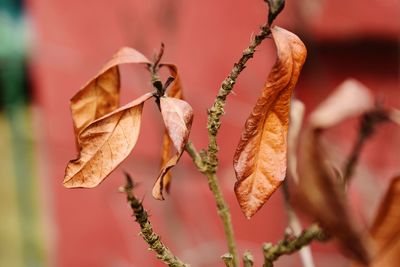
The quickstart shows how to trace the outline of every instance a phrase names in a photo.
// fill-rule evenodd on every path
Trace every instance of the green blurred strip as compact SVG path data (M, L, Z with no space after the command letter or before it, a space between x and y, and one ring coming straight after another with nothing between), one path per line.
M21 267L41 267L46 266L43 215L40 205L39 186L39 178L37 174L34 145L34 134L31 115L29 111L27 89L26 57L22 23L0 13L2 22L7 22L0 25L0 40L4 40L0 45L0 107L2 111L0 118L1 159L1 177L4 183L0 188L0 213L7 218L2 219L0 233L0 266Z

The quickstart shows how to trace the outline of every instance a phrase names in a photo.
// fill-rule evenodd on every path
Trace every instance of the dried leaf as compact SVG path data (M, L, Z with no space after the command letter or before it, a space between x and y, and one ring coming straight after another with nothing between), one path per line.
M180 99L183 99L183 92L179 74L178 75L178 70L176 66L172 64L162 64L161 67L167 67L169 70L171 76L174 77L174 82L170 87L167 92L167 96ZM163 136L162 146L161 163L161 167L166 166L172 155L172 142L168 134L167 129L165 129ZM171 172L167 171L164 175L163 182L163 188L165 188L167 192L169 192L171 181Z
M399 125L400 125L400 110L394 109L390 112L389 116L391 121Z
M369 259L368 249L358 230L352 221L346 201L343 185L340 179L335 175L335 171L329 166L327 157L320 140L321 131L310 128L306 130L300 151L299 186L301 204L305 211L316 220L331 234L336 237L344 252L354 259L362 263L368 263Z
M325 101L320 104L317 108L310 116L310 123L316 128L328 128L339 123L345 119L350 117L354 117L373 108L374 106L374 100L369 90L361 83L353 79L348 79L341 84Z
M374 222L370 230L370 233L374 241L376 248L376 254L374 258L372 266L397 266L400 262L400 189L400 176L393 179L385 196L379 208Z
M369 263L369 252L367 246L367 241L363 239L359 231L352 220L347 204L342 181L329 163L329 159L321 142L321 135L324 130L346 119L360 114L367 111L373 107L373 100L368 90L356 81L349 80L344 83L310 115L310 124L304 135L299 158L301 161L299 172L299 182L300 200L305 210L315 219L331 234L336 237L344 252L354 259L364 264Z
M153 188L153 195L156 199L163 200L163 194L164 184L163 180L167 172L174 166L175 166L183 152L188 139L191 127L193 116L193 111L190 105L186 102L182 100L174 98L168 97L161 97L160 100L161 111L162 115L168 134L171 139L174 146L177 151L175 155L163 166L161 170L158 178Z
M71 188L80 187L90 188L96 186L106 178L129 154L135 145L139 135L141 120L141 115L144 102L152 96L151 92L144 95L122 107L90 123L84 130L79 133L78 141L81 148L78 159L70 161L67 166L63 183L65 187Z
M288 170L294 181L298 184L299 177L298 179L297 164L297 153L298 141L303 120L304 116L305 108L304 104L300 100L294 99L292 101L290 113L290 120L288 134L288 141L287 139L288 147Z
M277 49L277 60L269 75L261 96L247 121L234 157L234 167L238 181L235 185L236 195L242 210L248 219L255 214L279 186L285 177L286 171L287 136L291 93L296 84L302 66L306 57L306 48L297 36L279 27L275 27L271 30Z
M119 102L120 79L118 65L129 63L135 63L150 64L149 60L139 52L134 49L126 47L123 47L116 53L110 61L106 63L96 76L89 81L76 95L72 97L70 104L76 137L88 125L95 120L118 108Z

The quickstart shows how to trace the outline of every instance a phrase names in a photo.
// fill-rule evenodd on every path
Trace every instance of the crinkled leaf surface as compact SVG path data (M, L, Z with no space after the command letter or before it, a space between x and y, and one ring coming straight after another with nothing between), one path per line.
M248 219L255 214L284 180L286 173L287 138L291 95L306 57L306 48L300 39L292 33L279 27L273 27L271 31L277 50L277 60L269 75L261 95L245 125L241 138L234 157L234 167L237 179L235 186L235 192L241 208Z
M160 97L160 103L162 116L169 136L174 146L177 151L175 155L163 166L161 170L158 178L153 188L153 197L162 200L163 198L163 194L164 184L163 180L166 174L172 167L176 165L181 155L188 140L189 135L193 118L193 111L190 105L186 102L182 100L174 98L168 97Z
M150 64L149 60L139 52L134 49L126 47L123 47L116 53L110 61L106 63L96 76L91 79L76 95L72 97L70 104L76 137L88 125L95 120L118 108L119 102L120 78L118 64L135 63Z
M174 81L170 87L167 91L167 96L180 99L183 99L183 92L180 78L177 67L172 64L161 64L162 67L167 67L169 71L171 76L174 77ZM173 155L173 151L172 142L168 134L167 129L165 129L163 136L162 146L161 163L161 168L167 165L171 165L171 163L168 163ZM163 180L163 187L168 193L169 191L172 177L171 176L171 172L167 171L164 175ZM177 163L173 164L174 165Z
M71 188L76 187L84 187L88 188L97 186L101 182L128 156L135 145L139 135L143 103L153 95L148 93L120 108L90 123L83 131L79 133L78 141L81 148L78 159L70 161L67 166L63 183L65 187Z

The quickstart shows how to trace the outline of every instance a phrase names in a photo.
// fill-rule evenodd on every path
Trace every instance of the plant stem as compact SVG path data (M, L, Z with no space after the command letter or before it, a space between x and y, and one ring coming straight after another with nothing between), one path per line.
M248 47L244 50L241 57L237 63L235 63L229 75L225 79L222 83L212 107L208 110L208 122L207 126L209 139L207 161L208 168L210 172L216 172L218 164L217 152L218 152L217 136L221 123L220 121L222 116L224 115L224 107L226 103L226 97L230 94L237 79L240 73L243 71L248 60L252 58L255 52L256 47L261 44L262 41L269 36L271 32L268 24L264 24L260 29L259 33L255 35Z
M212 192L215 199L218 214L222 221L228 247L229 253L232 257L233 266L237 266L237 251L235 241L233 228L232 223L231 216L228 205L227 205L220 187L216 173L210 172L209 171L205 162L201 154L197 152L197 151L193 144L189 141L186 146L186 150L191 157L194 164L200 172L206 175L208 181L209 187Z
M159 259L167 265L171 267L190 267L190 265L183 263L178 257L174 256L172 252L160 241L160 236L155 233L149 220L148 219L148 213L144 208L141 202L137 199L133 193L134 184L132 180L128 174L126 174L127 184L123 187L122 191L126 193L128 202L133 210L136 221L140 226L141 232L141 236L149 246L150 250L154 251Z
M343 183L347 183L352 176L360 155L363 147L365 143L374 133L377 126L382 123L389 121L389 116L387 111L378 106L374 109L368 112L364 113L361 119L358 135L354 146L346 162L344 170L343 179Z
M217 135L221 124L220 120L224 113L224 108L227 96L230 94L239 75L243 70L248 60L253 57L256 47L261 44L262 41L270 35L270 29L267 23L261 27L259 34L255 35L248 47L243 51L242 56L234 66L230 73L222 83L213 105L209 110L208 115L208 124L207 124L209 140L208 148L206 157L204 158L194 152L193 148L190 144L186 148L193 161L199 170L207 176L209 186L215 198L218 213L223 223L224 229L229 251L233 258L233 266L238 266L238 259L236 246L229 208L224 199L223 194L220 188L216 172L218 166L218 162L217 151L218 153Z
M307 229L303 231L300 235L293 239L289 240L285 239L280 241L275 245L268 243L264 244L263 248L264 256L264 262L263 267L273 267L273 262L277 260L280 256L285 255L291 254L299 250L303 247L308 245L314 240L320 241L324 241L328 239L328 237L322 229L318 225L314 224Z

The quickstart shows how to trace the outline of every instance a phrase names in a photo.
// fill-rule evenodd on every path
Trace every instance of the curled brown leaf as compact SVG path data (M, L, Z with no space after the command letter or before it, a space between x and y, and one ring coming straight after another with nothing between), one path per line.
M80 132L88 125L95 120L118 108L119 104L120 76L118 66L119 64L133 63L150 64L149 60L139 52L134 49L126 47L123 47L116 53L110 61L105 64L95 77L94 77L74 95L70 101L70 105L76 136L78 137Z
M285 179L286 171L287 136L291 95L306 57L306 48L300 39L292 33L279 27L273 27L271 31L277 50L277 60L269 75L261 95L245 125L241 138L234 157L234 167L237 179L235 186L235 191L238 201L247 219L255 214Z
M181 156L183 152L189 136L193 118L193 111L190 105L186 102L182 100L170 97L160 97L160 104L162 116L169 136L177 152L161 169L159 176L153 188L153 197L162 201L163 197L163 192L165 184L163 180L166 174L171 168L175 166Z
M161 67L167 67L170 73L174 80L167 92L167 96L179 99L183 99L183 92L180 78L177 67L172 64L161 64ZM168 134L167 129L165 129L163 136L162 146L161 163L161 167L166 166L172 156L172 142ZM171 172L167 171L164 175L163 182L163 188L165 188L167 192L169 192L171 181Z
M135 145L138 138L140 129L143 104L146 100L152 97L152 93L147 93L137 99L90 123L84 130L79 133L78 141L81 148L78 159L70 161L67 166L63 183L65 187L71 188L80 187L90 188L96 186L106 178L129 154Z

